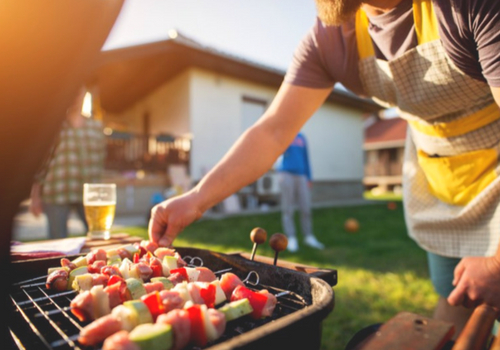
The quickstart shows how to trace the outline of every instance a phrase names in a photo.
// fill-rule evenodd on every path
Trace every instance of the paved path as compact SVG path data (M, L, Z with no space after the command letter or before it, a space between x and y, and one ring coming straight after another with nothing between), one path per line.
M23 241L39 239L49 239L48 233L47 220L45 215L41 215L37 217L28 212L21 212L14 218L14 226L12 240L18 240ZM114 229L122 227L137 226L141 226L146 225L145 217L136 215L136 216L130 215L132 216L122 216L116 217L113 226ZM84 225L76 214L71 214L68 225L69 227L69 236L80 235L85 232Z

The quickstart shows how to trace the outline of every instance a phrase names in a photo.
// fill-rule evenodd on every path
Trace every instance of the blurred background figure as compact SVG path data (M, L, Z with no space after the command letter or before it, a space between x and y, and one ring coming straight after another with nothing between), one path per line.
M83 115L82 108L86 93L85 87L81 87L71 106L66 113L66 118L45 162L35 177L30 196L30 212L36 216L45 213L48 221L49 235L51 239L68 237L68 220L71 212L75 211L83 222L86 230L89 230L85 218L83 203L83 183L99 183L104 169L105 145L102 122Z
M299 133L284 153L277 159L276 170L279 174L279 179L281 191L282 223L284 232L288 237L288 250L295 253L299 249L294 220L294 215L295 207L298 207L300 214L300 220L305 244L316 249L323 249L324 245L316 239L313 233L312 226L310 186L311 188L311 173L306 139L302 133Z

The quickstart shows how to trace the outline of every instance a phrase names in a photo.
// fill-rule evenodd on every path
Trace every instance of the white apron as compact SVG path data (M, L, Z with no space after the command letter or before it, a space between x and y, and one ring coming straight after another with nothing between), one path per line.
M498 156L500 148L500 110L493 100L489 86L462 73L447 56L439 37L437 22L431 0L413 0L413 10L418 46L395 59L388 61L376 59L371 39L368 33L368 18L361 9L356 16L356 35L360 60L360 76L366 92L377 102L388 107L397 106L401 112L401 117L407 120L409 125L403 169L403 188L405 216L409 234L421 247L434 253L450 257L481 256L493 255L497 251L500 234L500 185Z

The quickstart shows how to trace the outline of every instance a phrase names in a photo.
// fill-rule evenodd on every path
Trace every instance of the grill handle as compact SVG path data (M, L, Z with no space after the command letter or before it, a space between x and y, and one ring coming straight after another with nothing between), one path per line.
M484 304L477 307L473 312L466 325L460 334L451 350L479 350L483 349L490 336L493 325L499 314L494 308ZM500 350L500 344L497 344L497 348L491 348L496 350ZM498 334L497 339L498 341Z
M311 266L296 263L281 259L277 261L277 266L278 266L301 272L305 273L309 275L323 280L333 287L337 284L337 270L329 269L321 269ZM255 255L253 260L262 263L270 265L274 265L274 260L275 259L259 255ZM242 257L251 260L251 255L244 252L235 252L228 255L238 255Z

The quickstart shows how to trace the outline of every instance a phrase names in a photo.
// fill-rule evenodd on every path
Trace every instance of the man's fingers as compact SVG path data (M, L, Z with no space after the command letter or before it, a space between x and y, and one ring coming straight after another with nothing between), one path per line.
M158 211L153 208L151 213L151 217L148 226L149 236L151 241L157 243L159 243L160 238L164 235L165 232L167 227L166 225L167 221L160 217Z
M173 239L170 237L166 235L163 235L158 242L159 246L166 247L171 247L172 243L173 243Z
M179 225L176 225L171 223L166 227L165 234L161 238L159 242L162 246L170 247L175 239L182 229Z
M452 282L453 286L457 286L462 275L465 270L465 267L463 263L463 260L461 260L454 270L454 278Z
M467 288L464 284L459 284L450 294L447 299L447 300L450 305L457 306L462 305L464 301L466 296Z

